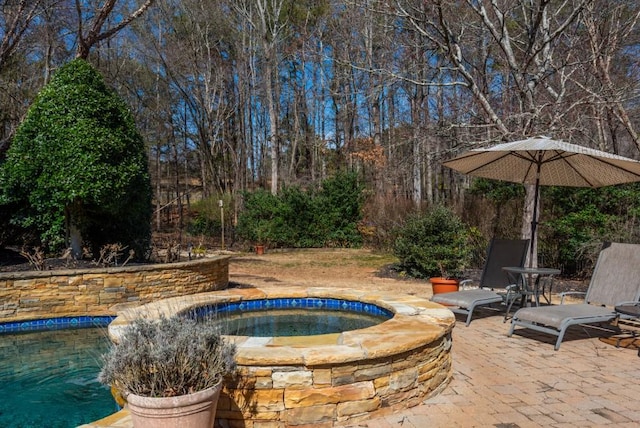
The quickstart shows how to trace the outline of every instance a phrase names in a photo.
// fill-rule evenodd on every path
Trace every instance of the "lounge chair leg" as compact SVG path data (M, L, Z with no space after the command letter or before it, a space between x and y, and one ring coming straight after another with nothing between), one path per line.
M466 323L467 328L470 324L472 317L473 312L473 308L471 308L468 312L466 322Z
M564 328L560 330L558 334L558 337L555 344L554 349L555 350L557 351L559 348L563 339L566 329L567 328Z
M514 300L515 299L509 299L507 298L508 301L507 308L503 322L503 323L507 323L506 322L509 317L509 314L513 304Z

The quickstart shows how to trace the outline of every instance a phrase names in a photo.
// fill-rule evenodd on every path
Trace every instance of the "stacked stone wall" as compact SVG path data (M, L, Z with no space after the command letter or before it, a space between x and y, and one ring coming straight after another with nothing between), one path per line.
M70 270L15 272L0 273L0 323L7 322L58 317L85 315L115 315L113 307L119 303L142 304L161 299L224 289L228 286L228 256L219 256L191 261L165 264L125 266L126 267Z
M217 418L231 428L241 428L330 427L356 424L372 417L381 416L405 408L413 407L428 398L439 393L450 381L452 373L450 347L451 336L447 335L424 347L385 358L328 366L278 366L274 367L244 366L239 367L241 376L227 379L217 407Z

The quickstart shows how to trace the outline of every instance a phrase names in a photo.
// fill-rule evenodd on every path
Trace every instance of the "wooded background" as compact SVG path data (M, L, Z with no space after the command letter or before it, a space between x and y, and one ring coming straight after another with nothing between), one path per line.
M0 159L31 102L58 67L76 57L87 58L128 103L146 140L155 195L155 224L159 227L169 206L183 207L198 199L210 197L239 205L241 191L264 187L276 193L284 186L312 187L338 170L358 170L370 190L369 217L401 215L408 207L439 202L460 204L469 180L441 166L441 161L471 148L540 134L638 159L640 154L639 119L640 4L636 1L586 0L357 0L351 1L299 0L0 0Z

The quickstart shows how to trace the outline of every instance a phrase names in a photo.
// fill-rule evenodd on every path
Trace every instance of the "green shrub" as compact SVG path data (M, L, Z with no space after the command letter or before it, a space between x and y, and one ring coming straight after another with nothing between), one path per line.
M581 276L589 274L600 247L603 241L630 242L639 242L638 227L638 207L640 207L640 184L634 183L629 185L613 186L596 189L579 189L563 187L545 187L542 194L543 210L540 220L540 251L545 265L561 267L564 274Z
M354 173L346 173L337 175L323 182L319 191L310 190L304 191L298 187L290 187L283 189L279 195L275 196L264 190L244 194L245 201L244 209L239 215L237 230L238 236L255 243L276 247L310 248L315 247L359 247L363 241L356 227L362 216L363 188Z
M266 245L271 243L275 236L272 231L275 220L278 216L280 200L275 196L262 188L254 192L248 192L244 193L244 209L239 215L237 227L236 231L238 236L254 243Z
M186 226L187 233L191 235L195 235L216 236L220 234L222 223L221 212L219 202L221 199L223 202L225 223L229 225L228 220L234 217L232 198L231 194L224 194L206 198L196 202L191 205L191 217Z
M401 268L411 276L421 278L426 278L439 276L452 277L460 276L463 270L470 261L472 252L469 229L453 211L443 206L433 206L425 214L411 216L399 232L394 245L394 254L399 258Z
M198 235L213 236L219 234L221 225L219 220L209 218L201 213L196 213L196 217L189 221L186 227L187 233L191 235Z
M320 191L314 200L316 216L313 228L321 237L324 241L323 246L338 247L357 247L362 245L362 237L358 229L358 224L362 218L362 213L365 200L363 186L357 178L356 173L341 173L324 181Z

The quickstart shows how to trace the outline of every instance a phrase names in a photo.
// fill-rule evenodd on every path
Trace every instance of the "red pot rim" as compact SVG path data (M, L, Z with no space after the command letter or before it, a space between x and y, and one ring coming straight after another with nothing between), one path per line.
M428 280L431 282L450 283L457 283L460 281L457 279L441 277L433 277Z

